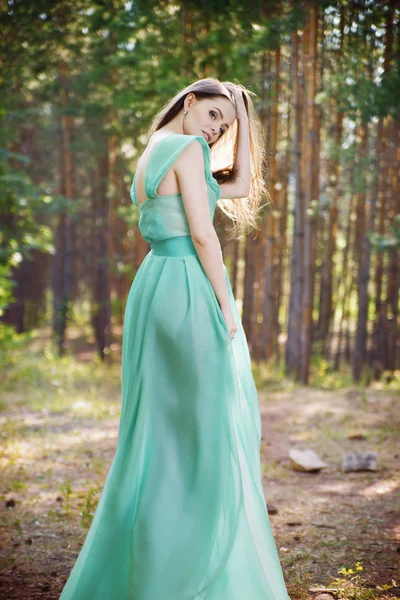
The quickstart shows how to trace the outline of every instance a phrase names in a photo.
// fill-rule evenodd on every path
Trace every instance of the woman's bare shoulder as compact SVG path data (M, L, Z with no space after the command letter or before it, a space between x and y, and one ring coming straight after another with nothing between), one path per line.
M202 147L201 142L196 136L187 136L191 138L188 142L184 149L181 151L174 164L176 169L181 170L187 169L192 172L204 169L204 155Z

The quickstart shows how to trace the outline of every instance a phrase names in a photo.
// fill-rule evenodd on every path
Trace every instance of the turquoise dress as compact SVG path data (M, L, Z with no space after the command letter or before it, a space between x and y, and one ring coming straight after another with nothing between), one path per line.
M210 214L213 218L219 194L219 185L212 175L210 148L203 137L171 133L158 142L147 162L144 183L147 199L140 204L139 232L152 245L135 276L127 300L124 321L122 357L122 402L117 448L89 531L59 600L289 600L264 498L260 458L261 423L257 392L252 374L248 347L225 266L224 270L232 310L238 326L235 340L231 338L216 296L193 245L181 195L157 196L156 190L163 177L185 147L196 139L203 148ZM131 191L132 200L137 205L134 176Z

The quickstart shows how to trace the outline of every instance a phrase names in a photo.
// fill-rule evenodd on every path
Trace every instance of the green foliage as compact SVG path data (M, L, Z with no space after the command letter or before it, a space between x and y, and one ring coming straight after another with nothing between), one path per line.
M365 578L363 575L364 569L361 561L356 561L355 565L351 567L342 566L337 573L343 576L340 578L334 578L330 585L331 587L339 592L341 600L375 600L377 597L376 592L384 592L398 587L397 582L394 580L389 584L380 585L373 588L369 587Z
M95 497L99 492L98 488L92 486L87 493L85 499L84 506L80 514L81 514L80 525L86 530L88 529L93 519L94 513L96 509L98 502L98 498Z
M4 315L5 310L14 300L14 280L15 272L20 269L23 262L31 260L33 251L48 253L53 252L53 234L49 225L44 224L44 220L49 213L49 208L52 204L52 198L37 186L33 184L28 174L18 168L21 163L25 166L30 163L27 156L1 148L0 157L0 214L2 221L0 232L0 317ZM16 334L12 329L0 324L0 365L9 362L11 358L11 354L25 338ZM10 118L12 114L4 113L2 118Z
M314 387L326 390L338 390L349 386L352 382L351 373L346 371L341 372L335 371L330 362L326 360L322 353L318 353L313 355L311 363L310 378L310 384Z
M28 174L24 171L18 169L15 162L26 164L28 160L25 156L3 149L0 156L0 214L4 215L0 234L0 259L3 263L11 258L15 253L19 253L22 258L29 258L30 254L33 249L49 252L53 251L51 227L42 223L43 218L53 211L54 197L50 194L48 187L35 185Z
M285 377L285 369L283 361L277 362L275 358L271 358L269 361L256 363L252 361L252 371L256 386L260 390L266 389L269 392L279 389L289 391L293 390L296 386L295 382Z
M16 261L18 254L14 254L11 259L7 262L3 264L0 263L0 318L4 313L5 309L13 299L13 283L11 279L11 271L12 263Z
M68 352L60 358L49 341L43 351L34 350L29 347L22 348L17 358L4 373L2 384L2 391L19 397L18 409L27 408L31 410L47 410L56 412L71 411L75 418L80 418L89 416L101 419L117 414L119 407L109 401L109 396L118 397L120 390L120 363L104 368L103 364L96 359L85 361L81 361ZM94 350L89 350L95 357ZM29 395L25 390L29 387Z
M67 479L60 485L60 489L64 503L64 506L65 514L68 515L70 514L70 505L71 499L73 492L71 485L71 480Z
M33 332L18 334L13 326L7 325L1 322L0 323L0 370L10 366L11 364L15 364L20 357L20 352L34 336Z
M373 248L378 252L382 252L396 248L400 248L400 214L397 214L392 224L392 233L383 235L371 233L367 234Z
M60 0L50 3L26 2L4 4L0 9L2 76L0 83L0 124L3 134L0 151L0 210L3 224L0 234L0 315L12 300L13 272L31 258L34 250L50 254L63 245L57 226L61 216L67 216L72 224L72 289L78 278L79 290L73 290L76 322L90 324L91 308L78 316L79 304L93 285L93 265L102 224L109 219L108 208L98 211L99 199L109 199L115 220L131 243L136 237L140 212L129 202L129 186L136 161L142 150L150 122L157 111L184 86L201 77L212 76L242 83L256 93L256 111L267 125L274 102L276 49L280 48L279 148L277 154L279 179L291 179L293 168L290 158L295 118L290 117L290 130L285 130L294 93L291 67L292 33L299 33L299 71L306 100L308 79L303 41L309 6L300 2L267 3L254 0L245 3L197 0L173 3L144 0L108 3ZM398 39L394 34L389 69L384 72L388 4L362 1L355 11L350 2L319 1L319 37L317 57L317 91L315 100L321 129L317 136L321 167L321 188L305 212L322 243L333 206L340 206L337 228L343 236L343 223L353 195L367 191L376 165L374 150L377 117L399 117L399 84ZM64 122L72 117L70 145L75 199L68 199L59 192L65 188ZM345 383L316 356L312 377L317 386L339 387ZM369 236L374 249L379 252L399 247L399 225L396 221L390 234ZM112 280L135 277L131 260L114 256L110 262L113 266ZM293 185L289 185L289 220L285 234L288 251L278 268L287 268L293 232L291 209ZM116 178L110 181L107 159L112 135L116 136L115 154ZM360 152L360 124L362 120L369 130L365 157ZM124 299L112 297L112 313L116 318L122 314ZM355 289L350 299L352 325L358 309ZM344 245L337 245L335 281L339 281L340 258ZM270 213L282 223L284 210L277 204ZM339 114L344 116L340 142L337 135ZM66 301L61 309L73 314L74 306ZM287 285L282 288L282 306L286 306ZM317 259L318 269L324 268L322 252ZM283 308L282 326L286 328L287 310ZM3 333L4 344L10 343L10 333ZM274 373L270 381L278 381L283 375ZM334 304L340 297L336 290L332 291ZM313 316L318 319L318 301ZM337 161L337 171L329 166Z
M114 436L95 435L97 431L117 430L119 407L120 368L79 360L69 355L60 359L46 345L48 331L44 331L43 339L34 341L35 350L26 349L18 362L9 368L1 390L7 412L2 417L0 427L3 490L12 490L20 507L17 518L13 509L4 512L2 524L4 531L18 536L32 526L32 516L41 522L37 529L45 534L49 544L55 544L62 530L79 539L90 525L115 447ZM267 386L264 392L274 419L267 423L268 431L276 433L273 439L263 438L266 452L272 451L263 463L263 472L276 486L276 494L297 493L298 501L280 506L281 522L301 521L300 534L302 540L293 541L293 528L285 527L279 534L281 546L290 547L290 552L281 552L284 571L288 573L289 594L291 598L307 600L310 595L309 589L316 581L328 583L336 564L355 571L347 576L340 572L334 582L341 581L341 591L332 595L339 600L368 600L371 589L363 579L350 581L354 575L364 573L354 569L352 558L344 564L344 557L353 557L359 544L360 525L370 512L369 499L338 494L333 530L310 527L310 510L317 523L320 515L328 525L333 517L329 510L329 490L325 495L327 502L321 502L321 493L310 493L310 482L300 474L295 477L293 471L275 455L276 448L268 448L268 442L282 438L281 453L286 446L289 433L293 443L312 440L313 447L334 465L347 433L364 433L372 443L377 443L387 468L380 475L371 474L366 477L364 486L381 484L386 488L396 468L393 450L396 432L395 406L392 401L393 393L382 395L381 402L374 389L369 394L370 402L364 406L359 402L357 390L351 389L357 399L349 400L347 393L323 394L281 379L281 370L261 365L259 372L263 379L270 378L278 393L269 394L271 388ZM368 542L375 539L379 520L371 519L369 536L362 530L363 556L373 567L374 581L385 562L383 557L377 565L375 547ZM393 582L389 581L375 588L375 598L394 598ZM393 510L394 496L383 493L378 518L387 510ZM329 472L329 485L340 489L344 480L335 468ZM385 446L378 437L381 430L385 433L390 422L392 442ZM58 483L63 502L54 502L54 484L61 472L62 480ZM93 435L76 437L81 426ZM332 439L340 440L340 444L329 444ZM93 445L93 439L101 450L100 454ZM303 437L317 433L317 437Z
M392 371L387 371L383 372L380 383L380 389L388 391L392 390L393 391L400 393L400 370Z

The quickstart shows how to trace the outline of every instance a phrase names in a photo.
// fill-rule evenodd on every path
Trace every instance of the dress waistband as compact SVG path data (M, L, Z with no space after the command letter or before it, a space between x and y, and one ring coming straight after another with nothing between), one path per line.
M161 256L180 256L197 254L194 244L190 235L185 236L178 236L169 238L162 240L153 241L151 244L151 250L153 254Z

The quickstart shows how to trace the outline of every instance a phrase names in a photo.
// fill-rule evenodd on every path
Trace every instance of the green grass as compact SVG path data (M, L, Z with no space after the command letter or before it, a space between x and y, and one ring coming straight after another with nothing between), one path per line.
M316 596L308 590L319 583L341 591L331 593L336 600L393 599L394 585L388 574L385 557L366 547L376 538L376 531L389 530L385 518L393 503L389 493L373 492L374 485L394 486L394 441L398 435L397 376L368 388L348 384L347 375L331 374L321 359L312 366L312 386L306 388L285 377L282 368L273 364L252 365L267 433L261 445L263 478L272 497L267 501L277 506L278 514L271 517L291 600L306 600ZM35 344L16 350L17 359L8 364L0 400L0 462L3 511L0 515L0 524L9 542L7 555L1 559L7 569L17 563L22 571L36 573L47 569L46 557L53 562L56 555L64 571L78 550L91 523L114 451L120 407L120 361L108 366L95 359L79 361L71 353L59 359L48 345L40 346L35 339ZM340 470L341 454L366 447L378 448L379 458L386 467L382 472L345 475ZM285 453L290 445L312 448L331 465L326 474L313 475L293 472ZM358 544L365 546L363 571L350 572L359 556ZM313 521L334 523L335 529L316 528ZM4 510L5 502L10 496L16 499L15 507ZM353 434L363 434L364 440L348 440ZM297 527L288 527L288 520L302 523ZM282 444L282 451L274 448L274 440ZM25 545L31 535L36 546ZM369 489L373 495L364 498L363 493ZM330 488L338 493L329 498ZM377 581L380 586L372 588L371 582ZM385 551L391 540L387 537ZM348 571L339 573L343 566Z

